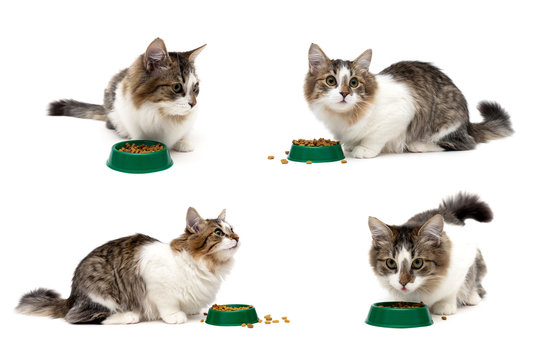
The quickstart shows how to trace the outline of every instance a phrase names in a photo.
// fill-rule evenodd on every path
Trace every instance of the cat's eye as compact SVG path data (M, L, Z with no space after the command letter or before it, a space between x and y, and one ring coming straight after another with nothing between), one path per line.
M171 87L173 91L174 92L178 94L179 93L182 91L182 85L179 83L173 83Z
M219 236L222 236L223 234L222 230L218 229L215 229L214 233Z
M424 263L423 259L419 258L413 260L412 264L412 268L417 270L421 268L424 264Z
M389 259L386 260L386 265L388 268L393 270L397 268L397 262L396 264L395 260L389 258Z
M326 83L330 86L335 86L336 84L336 80L334 76L328 76L326 79Z
M360 84L357 78L353 77L353 79L352 77L349 83L349 86L352 88L357 88L359 85Z

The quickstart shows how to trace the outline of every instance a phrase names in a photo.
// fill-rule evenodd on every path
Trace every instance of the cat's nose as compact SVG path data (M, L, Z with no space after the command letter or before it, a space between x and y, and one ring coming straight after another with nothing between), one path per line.
M400 280L399 282L404 288L408 283L408 281L406 281Z
M345 100L346 96L350 94L350 93L345 91L344 92L340 92L340 93Z

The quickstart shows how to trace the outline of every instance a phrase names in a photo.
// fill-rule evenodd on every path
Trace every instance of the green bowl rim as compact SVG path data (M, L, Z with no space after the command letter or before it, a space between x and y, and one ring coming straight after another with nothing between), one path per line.
M168 151L168 147L163 143L158 141L150 140L125 140L127 141L123 141L115 143L112 147L113 151L120 153L123 155L132 156L140 156L151 155L159 153L163 151ZM120 151L117 147L118 145L122 144L131 143L138 142L148 142L156 144L161 144L163 147L163 149L156 151L145 153L133 153Z

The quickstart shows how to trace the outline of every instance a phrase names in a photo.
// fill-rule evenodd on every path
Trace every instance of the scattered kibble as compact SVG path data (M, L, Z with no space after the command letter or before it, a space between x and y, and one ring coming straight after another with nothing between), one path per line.
M312 164L312 161L306 161L306 164Z
M279 320L274 320L271 322L275 323L279 323Z
M347 160L341 160L342 165L343 164L347 163Z
M242 323L241 326L244 327L247 325L244 323Z
M285 154L288 155L289 155L290 152L289 151L285 151Z
M137 145L135 144L126 143L123 147L118 150L122 152L133 153L147 153L156 152L164 149L163 145L161 144L148 145L144 144Z
M205 316L207 316L209 314L205 312L205 313L202 314Z
M339 141L334 141L322 138L318 139L308 140L303 139L293 140L292 142L294 145L312 147L333 146L339 144Z
M200 321L201 323L204 322L204 319L201 319Z
M443 320L447 320L447 317L446 316L442 316L441 319Z
M254 326L251 324L247 324L248 329L249 328L253 328Z
M286 323L290 323L290 320L286 319L283 321Z
M265 321L265 324L270 324L273 322L269 321Z
M274 156L270 155L269 157L268 155L268 159L272 160L273 158L274 160Z
M288 162L288 160L286 159L281 159L281 163L283 164L287 164Z
M283 316L282 318L281 316L281 319L286 320L287 318L287 316Z

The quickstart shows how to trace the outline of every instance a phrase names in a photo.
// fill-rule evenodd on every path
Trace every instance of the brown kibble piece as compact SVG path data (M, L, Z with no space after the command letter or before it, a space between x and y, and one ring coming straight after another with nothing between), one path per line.
M283 316L282 318L281 316L281 319L286 320L287 318L287 316Z
M270 155L272 156L268 156L268 159L272 160L273 158L274 160L274 156Z
M287 164L288 162L288 160L286 159L281 159L281 163L283 164Z
M244 307L231 307L224 305L219 305L215 304L212 306L212 310L221 311L231 311L246 310L252 308L254 307L251 305Z
M201 319L200 321L201 323L204 322L204 319Z
M345 164L346 162L347 164L347 160L341 160L341 163Z
M205 316L207 316L209 314L205 312L205 313L202 314Z
M285 154L288 155L289 155L290 152L289 151L285 151Z
M253 328L254 326L251 324L247 324L248 329L249 328Z
M270 324L273 322L269 321L265 321L265 324Z
M241 326L244 327L247 325L244 323L242 323Z
M312 164L312 161L306 161L306 164Z
M443 320L447 320L447 317L446 316L442 316L441 319Z
M279 323L279 320L274 320L271 322L275 323Z
M290 323L290 320L286 319L283 321L286 323Z

